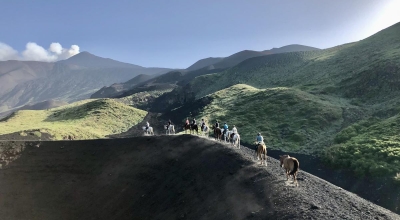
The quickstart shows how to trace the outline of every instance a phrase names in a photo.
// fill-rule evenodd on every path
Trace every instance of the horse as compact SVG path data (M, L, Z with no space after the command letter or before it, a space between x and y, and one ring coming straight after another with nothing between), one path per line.
M263 159L266 167L267 165L267 149L265 144L261 143L259 143L257 149L257 156L256 154L257 160L261 160L261 166L263 163Z
M172 134L176 134L175 133L174 125L169 125L169 128L168 125L164 125L164 129L166 130L166 134L169 135L172 133Z
M238 133L234 133L231 131L229 131L228 135L228 139L229 143L231 139L232 141L233 139L235 135L235 134L240 135Z
M221 128L221 138L223 138L226 143L229 137L228 134L230 132L227 128L226 132L224 128Z
M213 128L214 132L215 140L217 140L221 141L222 133L222 132L221 128L217 127L214 127L214 130Z
M232 139L232 146L238 145L237 146L240 150L240 135L237 133L233 133L230 135L230 139Z
M287 177L287 181L289 180L289 176L293 175L293 183L296 183L296 186L298 186L297 178L297 174L299 170L299 161L295 158L288 155L279 155L280 157L280 166L284 168Z
M226 132L224 129L220 129L222 130L223 137L225 142L229 142L230 136L230 135L232 132L227 129Z
M153 129L154 128L150 127L146 130L146 127L142 127L143 130L145 135L147 134L148 135L154 135Z
M202 126L201 131L202 131L202 135L208 137L209 133L209 127L207 125L203 125L205 126Z
M193 135L195 130L198 136L198 131L199 129L197 124L192 124L190 127L190 133L191 135L193 131Z
M185 134L187 134L188 129L190 133L190 124L186 124L186 122L183 126L183 130L185 131Z

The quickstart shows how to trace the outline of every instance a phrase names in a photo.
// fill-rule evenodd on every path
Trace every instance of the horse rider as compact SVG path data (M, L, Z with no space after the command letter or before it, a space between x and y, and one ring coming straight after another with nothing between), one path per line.
M202 119L201 125L202 131L206 125L204 119Z
M196 125L196 119L194 117L192 121L192 126Z
M237 134L237 129L235 125L233 125L232 132L232 133Z
M189 125L189 119L187 117L185 124L185 125Z
M146 126L145 124L146 132L150 126L149 122L147 120L146 122Z
M263 136L261 136L261 133L258 133L256 137L256 148L255 146L257 152L258 146L260 144L265 145L263 138Z
M166 130L168 130L170 125L172 124L171 121L172 120L169 120L167 126Z
M217 119L216 121L215 128L219 128L219 123Z
M226 122L225 122L223 127L224 131L223 130L223 135L225 135L225 134L228 130L228 126Z

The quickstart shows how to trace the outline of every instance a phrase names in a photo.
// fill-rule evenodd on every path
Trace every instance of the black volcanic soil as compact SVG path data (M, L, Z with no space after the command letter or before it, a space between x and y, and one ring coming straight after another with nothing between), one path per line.
M9 164L0 168L0 219L227 219L399 219L399 216L314 176L300 170L299 177L299 188L287 181L277 161L269 158L267 167L255 163L248 148L234 149L210 140L188 135L179 135L81 141L45 141L40 144L21 141L9 142L0 142L0 152L2 160L8 160Z

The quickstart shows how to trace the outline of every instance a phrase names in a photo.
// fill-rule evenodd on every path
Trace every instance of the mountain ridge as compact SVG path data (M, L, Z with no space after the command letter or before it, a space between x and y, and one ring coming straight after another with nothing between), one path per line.
M170 71L170 69L164 68L147 68L132 64L125 63L106 58L99 57L87 52L82 52L66 60L51 63L49 62L25 61L4 61L0 62L0 112L8 111L10 109L21 107L27 104L32 104L50 99L57 99L68 102L89 98L92 93L101 88L108 85L110 82L117 83L122 83L138 75L143 74L156 76Z
M184 70L173 70L161 76L155 77L147 82L147 87L152 87L152 89L163 88L166 92L165 87L172 88L178 86L183 86L196 77L207 74L219 72L230 68L247 59L254 57L268 55L272 53L271 50L275 53L285 53L288 51L303 51L320 50L317 48L301 45L293 44L278 48L274 48L270 50L260 51L244 50L223 58L215 58L211 57L199 60L186 69ZM93 98L98 97L99 93L107 94L107 97L120 97L124 95L131 95L138 91L143 91L146 86L141 83L131 87L132 91L126 90L121 95L121 91L116 91L112 86L108 87L104 87L91 96ZM158 87L153 85L155 84L159 85L163 83L168 84L168 85ZM140 89L134 87L142 86Z

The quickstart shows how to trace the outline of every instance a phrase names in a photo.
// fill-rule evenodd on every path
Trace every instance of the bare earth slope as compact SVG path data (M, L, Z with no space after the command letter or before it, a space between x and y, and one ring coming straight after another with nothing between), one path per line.
M3 169L0 169L0 219L328 219L398 219L399 216L315 177L301 171L299 175L299 187L294 187L286 181L278 162L270 158L268 167L258 165L248 159L249 155L246 149L234 150L213 141L188 135L174 136L142 137L126 139L110 139L106 140L42 142L39 148L24 142L0 142ZM15 158L7 167L4 160Z

